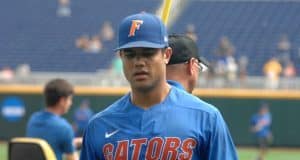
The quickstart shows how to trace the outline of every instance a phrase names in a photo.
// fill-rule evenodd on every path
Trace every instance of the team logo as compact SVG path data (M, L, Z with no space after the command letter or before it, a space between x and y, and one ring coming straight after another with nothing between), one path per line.
M195 149L197 145L197 140L192 138L181 139L178 137L154 137L150 139L144 138L120 140L115 143L108 142L103 146L102 151L104 155L104 160L138 160L143 159L144 156L146 160L191 160L193 156ZM109 134L115 134L117 130Z
M143 24L143 21L141 20L132 20L132 22L130 30L128 37L136 36L135 35L136 30L139 30L141 25Z

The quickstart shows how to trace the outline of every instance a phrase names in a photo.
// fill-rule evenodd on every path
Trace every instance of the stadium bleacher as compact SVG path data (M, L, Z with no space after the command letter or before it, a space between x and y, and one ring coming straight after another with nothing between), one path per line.
M0 9L2 24L0 27L1 32L0 41L0 68L7 66L14 68L19 64L26 63L30 64L32 71L41 71L78 72L94 72L98 69L108 68L114 54L112 49L116 46L116 40L105 45L103 52L96 54L88 54L75 47L75 39L84 34L92 35L98 33L103 22L107 21L111 21L114 29L117 30L117 23L126 15L138 12L145 11L152 12L151 8L156 8L160 1L154 1L148 2L136 0L132 1L128 0L120 1L115 0L105 1L93 0L85 1L71 0L72 17L59 17L56 15L57 1L45 1L35 0L21 1L12 0L2 2ZM125 9L121 6L132 6ZM8 18L3 15L10 15Z
M88 54L75 47L75 39L84 34L92 35L98 33L103 22L108 21L112 22L112 26L116 30L120 19L129 14L142 11L153 12L157 9L161 2L160 0L127 0L119 1L115 0L105 1L93 0L87 1L71 0L72 17L59 17L56 15L57 1L51 1L29 0L26 1L4 0L0 7L0 15L2 22L0 28L0 69L6 66L14 68L19 64L26 63L30 64L32 71L63 72L94 72L99 69L108 68L113 57L113 49L116 45L116 39L109 43L105 43L104 50L98 54ZM183 33L187 24L194 24L199 38L198 43L204 57L211 61L216 58L213 52L217 46L220 37L224 35L229 37L229 38L236 48L235 58L245 55L249 58L248 70L250 75L262 75L262 67L265 61L276 54L276 45L281 34L287 34L292 44L292 59L296 65L299 74L300 69L298 49L300 46L300 15L300 2L290 1L212 1L204 1L190 0L189 4L170 29L169 33Z
M216 49L220 37L224 35L229 37L229 38L236 48L235 58L237 58L243 55L248 56L249 62L248 71L250 75L262 75L262 68L264 63L271 57L276 55L276 46L279 39L282 34L286 34L291 42L292 46L291 55L292 55L292 59L296 64L299 72L300 65L296 63L299 59L298 50L300 46L300 30L299 23L300 3L291 1L219 1L198 1L194 0L189 3L187 8L173 27L172 32L182 32L185 28L186 24L192 23L196 26L199 38L198 43L202 50L203 55L211 61L217 57L213 54L214 49Z

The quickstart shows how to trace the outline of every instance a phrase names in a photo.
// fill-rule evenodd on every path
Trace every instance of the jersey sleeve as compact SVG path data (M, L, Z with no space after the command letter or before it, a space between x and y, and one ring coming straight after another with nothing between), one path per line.
M230 133L224 120L221 114L218 110L213 118L214 117L213 123L211 128L212 130L208 146L207 160L219 160L221 159L224 160L238 160L235 146L231 137Z
M96 149L94 146L93 139L92 141L93 135L93 128L94 128L92 123L90 122L88 125L88 126L85 131L83 138L83 141L82 148L80 156L80 160L97 160L100 158L97 158Z
M67 154L75 152L75 148L73 144L74 134L74 133L70 125L67 125L64 129L64 130L63 134L61 138L62 138L62 149L63 153L67 153Z

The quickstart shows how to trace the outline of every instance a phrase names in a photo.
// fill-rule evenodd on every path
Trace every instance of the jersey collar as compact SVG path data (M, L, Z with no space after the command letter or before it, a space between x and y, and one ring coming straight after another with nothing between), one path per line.
M168 84L171 84L169 85L173 86L177 88L185 91L185 87L184 89L183 85L176 81L172 80L167 80Z

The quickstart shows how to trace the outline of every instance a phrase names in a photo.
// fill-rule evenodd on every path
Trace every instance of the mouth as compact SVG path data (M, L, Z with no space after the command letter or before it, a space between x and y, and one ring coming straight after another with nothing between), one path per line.
M134 79L138 80L136 81L141 81L147 79L147 78L149 75L149 73L145 71L137 71L139 72L135 72L133 75Z

